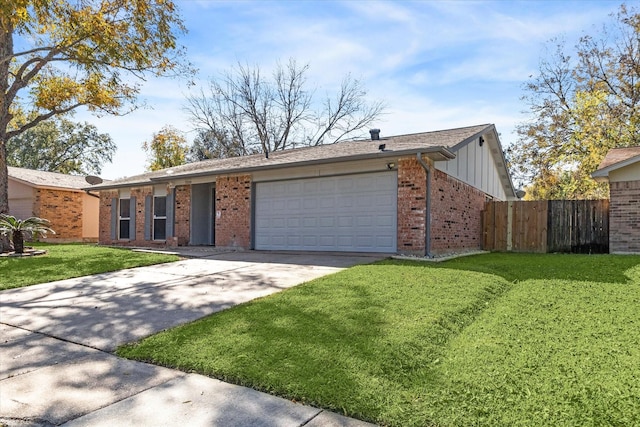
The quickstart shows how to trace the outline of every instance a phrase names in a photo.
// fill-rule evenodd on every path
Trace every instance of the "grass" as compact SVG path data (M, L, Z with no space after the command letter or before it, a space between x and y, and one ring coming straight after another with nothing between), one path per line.
M178 256L170 255L133 252L127 249L103 247L87 244L56 244L36 243L30 245L39 249L46 249L48 253L42 256L18 258L14 257L6 257L0 258L0 290L22 287L40 283L113 271L122 269L149 265L179 260Z
M118 355L201 373L384 425L401 426L536 426L540 425L589 426L639 425L640 413L640 256L487 254L435 264L391 260L353 268L217 314L118 349Z

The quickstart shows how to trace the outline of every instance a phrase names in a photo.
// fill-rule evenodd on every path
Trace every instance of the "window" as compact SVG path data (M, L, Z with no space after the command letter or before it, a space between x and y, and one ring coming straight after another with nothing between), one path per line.
M130 199L124 198L119 200L119 239L130 239Z
M167 218L166 211L166 196L155 196L153 199L153 240L166 240L166 222Z

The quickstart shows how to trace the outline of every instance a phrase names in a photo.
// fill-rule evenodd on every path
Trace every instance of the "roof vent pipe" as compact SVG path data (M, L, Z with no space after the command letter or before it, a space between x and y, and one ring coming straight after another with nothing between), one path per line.
M380 138L380 129L371 129L369 132L371 136L371 140L379 140Z

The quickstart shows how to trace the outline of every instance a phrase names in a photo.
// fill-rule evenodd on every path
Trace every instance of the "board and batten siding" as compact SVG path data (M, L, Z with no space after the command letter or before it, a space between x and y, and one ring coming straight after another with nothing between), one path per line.
M435 161L435 168L459 180L477 188L499 200L508 200L500 177L500 172L496 166L496 160L503 161L495 157L500 155L495 147L486 140L481 148L477 139L455 151L456 158L446 161Z

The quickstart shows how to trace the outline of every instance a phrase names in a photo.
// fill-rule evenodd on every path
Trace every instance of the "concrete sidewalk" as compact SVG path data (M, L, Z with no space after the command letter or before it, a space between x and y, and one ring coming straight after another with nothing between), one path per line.
M57 425L80 426L108 425L279 426L359 426L365 423L242 387L228 384L206 377L119 358L110 353L119 345L198 318L248 300L275 292L358 263L372 262L375 258L364 256L309 254L247 253L216 253L172 263L68 280L0 292L0 425L18 426L31 425L44 426Z

